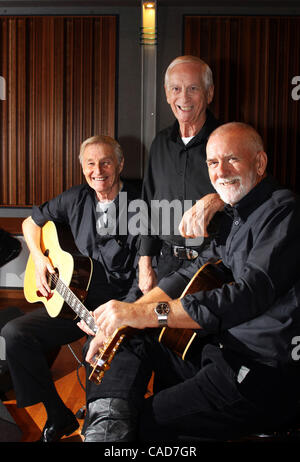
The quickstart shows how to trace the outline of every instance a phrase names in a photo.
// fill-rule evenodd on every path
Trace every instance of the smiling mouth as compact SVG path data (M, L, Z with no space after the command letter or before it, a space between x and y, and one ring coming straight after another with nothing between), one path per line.
M183 106L177 105L177 108L183 112L190 112L193 108L193 106Z
M224 186L226 187L229 186L236 184L240 182L240 179L238 178L234 178L232 179L218 179L217 181L217 185Z
M97 182L101 182L105 181L108 177L92 177L92 180Z

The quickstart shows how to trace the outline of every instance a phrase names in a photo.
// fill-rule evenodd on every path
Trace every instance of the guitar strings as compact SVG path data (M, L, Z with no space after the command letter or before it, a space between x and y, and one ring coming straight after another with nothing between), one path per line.
M80 308L81 308L81 312L80 313L76 310L74 308L71 304L71 306L77 314L79 314L79 317L84 320L89 327L96 333L98 329L98 328L95 323L95 321L93 317L79 299L69 288L59 277L56 272L54 273L49 273L50 281L55 283L55 287L58 287L59 290L63 289L67 292L69 296L67 300L66 300L68 304L70 304L69 300L71 299L71 301L75 301Z

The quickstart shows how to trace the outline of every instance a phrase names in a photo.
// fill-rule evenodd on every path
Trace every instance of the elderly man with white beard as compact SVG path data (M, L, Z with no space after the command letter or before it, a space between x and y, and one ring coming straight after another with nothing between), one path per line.
M262 140L258 133L249 125L234 122L219 127L210 135L207 146L207 164L211 182L225 203L220 229L210 246L189 267L170 274L162 279L159 285L136 302L130 304L112 300L97 308L94 314L99 331L90 344L86 360L94 364L94 356L119 327L124 325L136 329L135 335L123 341L101 383L97 396L87 395L90 418L85 441L176 441L193 439L228 440L262 430L279 428L294 417L299 396L299 365L292 353L294 340L300 331L300 286L298 268L300 253L300 209L298 200L291 191L280 187L266 171L267 159ZM150 398L143 398L153 370L161 388L156 389ZM184 352L177 350L181 333L190 333L189 342ZM203 285L206 268L213 270L213 286ZM192 278L193 283L202 279L202 286L196 286L194 291L184 289ZM169 327L158 340L156 327ZM109 412L111 401L119 402L113 414ZM86 326L81 323L81 327L91 334ZM212 261L222 261L216 265Z

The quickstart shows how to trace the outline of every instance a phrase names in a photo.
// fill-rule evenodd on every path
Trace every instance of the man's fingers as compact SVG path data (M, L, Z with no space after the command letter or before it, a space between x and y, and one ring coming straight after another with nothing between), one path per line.
M90 335L94 336L95 334L82 319L81 321L77 323L77 326L83 331L89 335Z

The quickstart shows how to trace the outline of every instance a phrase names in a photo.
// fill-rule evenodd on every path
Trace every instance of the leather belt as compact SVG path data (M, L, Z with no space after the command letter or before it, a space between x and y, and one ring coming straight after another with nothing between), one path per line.
M197 258L199 254L198 251L194 250L194 249L182 246L172 246L172 252L174 256L180 259L191 260L193 260Z

